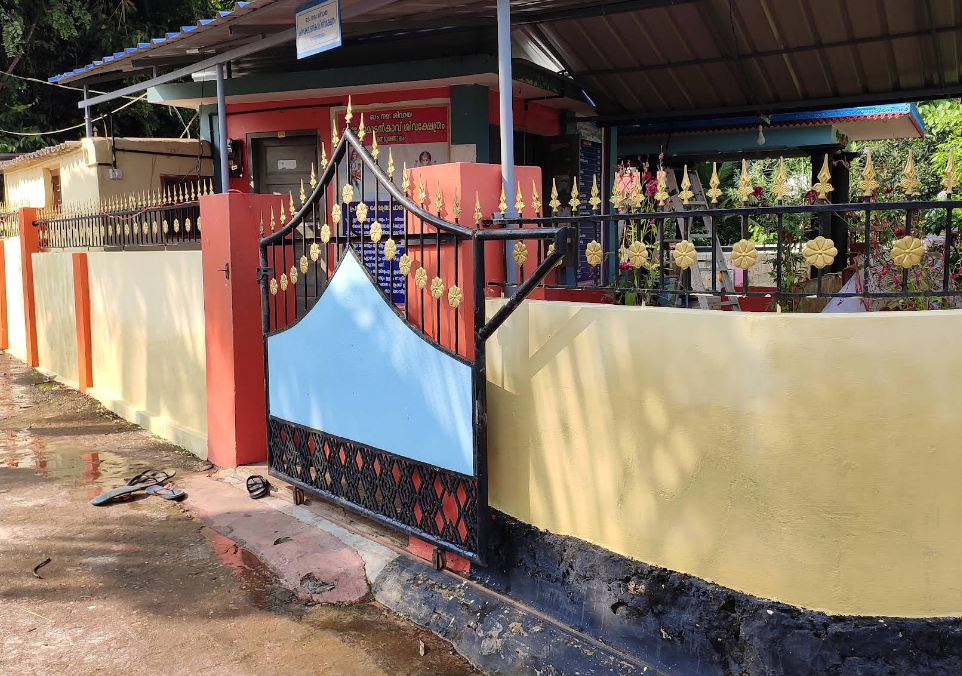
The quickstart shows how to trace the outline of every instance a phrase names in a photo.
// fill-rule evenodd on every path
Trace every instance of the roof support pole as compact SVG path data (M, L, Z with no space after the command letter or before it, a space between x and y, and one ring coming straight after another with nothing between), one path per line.
M229 189L229 176L226 107L226 98L224 88L224 64L216 64L216 87L218 130L218 142L221 192L226 193Z
M508 217L516 216L514 205L515 201L514 160L514 132L512 98L512 60L510 0L497 0L498 71L499 79L500 153L502 182L506 199ZM505 264L507 289L508 295L513 295L517 281L517 270L511 254L511 246L506 245L505 250L506 257Z
M84 107L85 127L85 134L86 138L91 138L93 135L93 131L91 114L89 105ZM84 98L85 100L89 98L89 87L85 84L83 88L84 94Z

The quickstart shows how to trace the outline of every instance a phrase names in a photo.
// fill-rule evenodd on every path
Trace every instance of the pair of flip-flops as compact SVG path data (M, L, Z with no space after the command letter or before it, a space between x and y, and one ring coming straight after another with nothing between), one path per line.
M184 491L175 488L167 481L176 474L175 470L147 470L126 481L124 485L116 487L93 498L91 504L99 506L130 499L133 494L144 490L149 494L169 500L177 500L184 497Z
M246 486L251 499L257 499L268 496L270 494L271 484L261 475L250 475L246 482Z

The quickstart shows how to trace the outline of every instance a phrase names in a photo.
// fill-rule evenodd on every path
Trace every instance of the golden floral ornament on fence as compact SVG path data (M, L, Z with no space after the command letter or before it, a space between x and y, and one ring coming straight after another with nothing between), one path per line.
M335 203L332 207L331 212L331 221L336 225L340 224L342 216L342 210L340 205Z
M431 286L431 294L434 299L440 299L443 294L444 290L444 285L443 280L437 276L432 279Z
M298 277L298 273L296 267L292 265L289 271L289 278L292 285L296 284Z
M513 257L517 265L523 266L528 257L528 248L525 243L521 241L517 241L513 247L512 252Z
M656 185L656 192L654 196L658 206L664 206L669 198L669 194L667 188L667 172L663 169L659 169L656 173L657 180Z
M834 244L833 240L822 236L819 236L807 242L803 250L803 255L807 264L818 269L822 269L827 266L832 264L838 253L838 251Z
M401 185L401 190L404 195L408 197L408 192L410 185L410 180L408 171L406 166L406 162L402 162L402 172L401 176L402 180Z
M406 276L410 273L412 266L412 261L410 257L406 254L402 254L399 260L399 270L402 274Z
M376 163L379 157L380 150L378 146L376 136L376 132L372 130L372 140L371 155Z
M356 217L359 223L363 223L366 221L368 213L368 206L362 201L355 206L355 211Z
M475 225L480 225L483 215L480 200L479 192L476 191L476 199L474 211L473 215L475 220Z
M784 162L784 158L780 156L778 166L773 177L773 184L771 190L772 194L777 201L783 201L785 196L789 194L791 190L787 184L788 177Z
M314 163L312 161L311 166L310 182L309 184L312 190L316 188L317 182L315 167Z
M602 262L603 256L603 251L600 243L593 239L586 247L585 254L587 263L593 267L598 265Z
M550 199L548 204L554 214L561 205L559 198L559 195L555 179L553 177L552 182L552 186L550 194Z
M693 243L687 240L682 240L676 244L672 252L672 256L677 267L683 270L687 270L694 265L697 259L697 252Z
M691 188L691 183L688 172L687 165L686 163L683 168L681 184L680 185L681 189L677 196L682 200L683 205L688 205L694 194Z
M903 178L899 184L908 196L915 196L919 194L920 181L916 178L916 170L913 152L909 149L905 166L903 170Z
M299 261L300 270L302 274L307 274L309 266L309 260L307 256L303 255L302 256Z
M463 299L463 294L461 289L456 285L452 285L448 291L448 302L452 308L457 309L460 305Z
M628 258L632 267L639 268L643 266L648 259L648 251L646 246L640 241L634 241L628 248Z
M866 152L865 161L858 184L862 197L872 197L875 191L879 188L879 184L877 180L877 176L870 150Z
M743 238L732 247L732 263L743 270L747 270L756 264L758 257L758 253L754 243Z
M597 212L602 201L600 195L597 179L597 175L593 173L592 180L592 186L589 200L588 201L593 211Z
M569 201L569 205L572 209L572 213L577 213L580 207L581 202L578 190L577 177L573 177L572 183L571 196Z
M269 286L271 295L276 295L278 291L278 282L276 278L271 278Z
M891 255L894 262L899 266L905 269L909 269L914 267L919 264L924 253L924 247L920 239L912 236L905 236L895 241L891 250Z
M458 222L460 217L462 213L461 202L458 188L455 186L454 192L453 209L452 211L455 222Z
M444 203L443 197L443 193L441 189L440 182L438 182L436 187L435 198L435 211L438 216L443 216L446 210Z
M515 211L520 217L525 206L523 199L522 189L520 181L518 181L517 186L515 204Z
M397 253L397 246L395 241L393 238L389 238L384 245L384 255L387 260L392 261L395 257Z
M422 266L417 269L414 276L414 280L417 287L418 288L423 290L425 288L427 281L427 274L425 268Z
M316 262L318 261L320 253L320 246L315 242L310 245L309 254L311 261Z
M320 230L320 238L322 243L326 244L330 241L331 235L331 229L328 224L324 224Z
M945 190L947 196L951 196L954 190L960 183L956 171L956 167L954 149L950 149L949 152L944 178L942 179L941 184Z
M531 207L535 210L536 215L540 215L542 205L538 191L534 180L532 180L532 198Z
M823 164L816 178L820 180L811 187L815 192L818 200L826 200L828 193L834 191L831 181L831 171L829 167L829 155L826 153L823 160Z
M326 155L326 150L324 145L322 142L321 147L321 153L320 164L322 171L326 169L328 164L328 159Z
M288 279L286 274L282 274L280 278L280 290L286 292L288 285Z
M354 191L353 187L351 183L346 183L342 189L342 201L347 204L351 204L354 199Z
M506 214L507 208L507 200L505 190L503 183L502 183L498 206L498 210L502 215L502 216Z
M391 147L389 146L387 173L389 180L393 182L393 179L395 171L395 166L394 162L393 153Z
M741 170L739 178L739 186L736 191L744 205L753 194L753 189L751 185L750 177L748 172L746 159L742 159Z
M423 209L427 200L427 196L423 173L418 176L418 185L417 202L419 206ZM413 168L411 171L413 172Z
M712 170L712 174L709 182L710 188L705 194L711 199L711 203L716 204L718 203L718 198L722 196L723 192L719 189L720 181L717 171L717 162L713 162Z
M377 244L381 239L383 234L383 230L381 224L375 221L371 226L369 232L369 236L372 242Z

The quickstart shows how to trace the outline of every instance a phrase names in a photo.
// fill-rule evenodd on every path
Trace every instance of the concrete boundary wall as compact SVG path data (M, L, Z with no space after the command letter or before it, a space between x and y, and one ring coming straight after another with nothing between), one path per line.
M825 315L726 313L527 300L488 343L489 465L491 506L540 529L575 537L637 560L702 578L748 594L833 614L925 617L962 615L962 539L957 535L962 508L958 487L962 458L958 448L962 402L962 311ZM489 316L504 300L489 300Z
M73 262L70 253L60 252L32 253L33 264L38 346L39 370L55 376L63 382L73 387L78 387L77 334L73 282Z
M204 458L207 454L205 326L200 251L158 251L154 252L92 252L88 253L93 386L88 392L115 413Z
M7 307L9 352L22 361L26 361L26 335L24 313L24 302L20 242L19 236L2 240L5 262L5 288Z

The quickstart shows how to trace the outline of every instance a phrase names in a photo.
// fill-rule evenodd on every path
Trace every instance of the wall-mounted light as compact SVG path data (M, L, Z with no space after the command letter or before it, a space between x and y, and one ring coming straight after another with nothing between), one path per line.
M760 123L758 126L758 133L756 142L760 147L766 143L766 138L763 132L763 127Z

